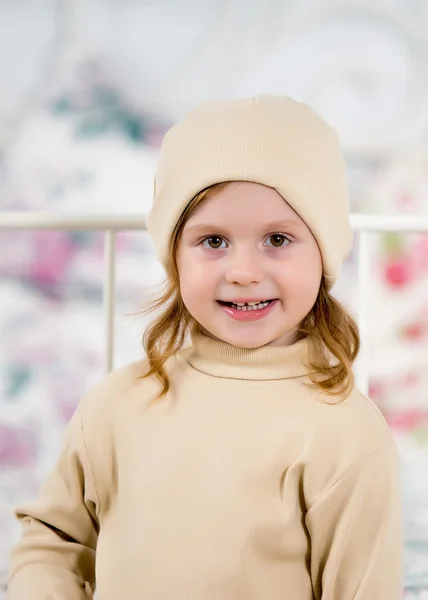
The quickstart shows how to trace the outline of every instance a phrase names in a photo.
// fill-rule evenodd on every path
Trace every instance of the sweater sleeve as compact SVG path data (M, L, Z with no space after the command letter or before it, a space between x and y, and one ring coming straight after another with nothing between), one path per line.
M7 600L92 600L95 586L95 554L98 531L98 499L91 470L87 456L83 436L80 412L78 408L67 428L63 448L55 466L42 486L35 501L20 507L16 510L16 515L22 526L21 539L12 550Z
M388 445L355 463L315 502L306 515L306 521L311 543L311 571L315 600L401 600L403 592L402 579L402 528L401 495L399 478L398 454L394 443Z

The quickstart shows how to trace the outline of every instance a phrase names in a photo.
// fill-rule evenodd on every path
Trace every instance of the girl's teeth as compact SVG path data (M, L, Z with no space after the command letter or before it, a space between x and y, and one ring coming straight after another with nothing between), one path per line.
M243 303L232 303L232 305L235 309L243 311L252 310L259 310L266 307L269 303L271 301L266 301L259 303L251 302L247 304Z

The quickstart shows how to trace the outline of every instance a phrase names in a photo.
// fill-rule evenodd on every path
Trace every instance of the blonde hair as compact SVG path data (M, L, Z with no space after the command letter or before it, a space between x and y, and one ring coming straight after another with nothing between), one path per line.
M312 382L322 391L331 395L348 395L352 389L354 384L352 365L360 350L360 338L357 324L342 305L329 294L323 277L315 304L300 327L301 334L310 337L312 341L308 365L309 369L314 372L310 376ZM163 364L182 348L189 332L198 330L198 324L189 313L181 297L178 268L176 261L176 252L183 228L195 208L205 199L217 193L230 183L222 182L209 187L197 194L183 212L175 228L170 246L164 289L145 312L161 311L147 328L143 336L143 342L150 367L143 377L156 376L162 384L161 398L170 390L170 382Z

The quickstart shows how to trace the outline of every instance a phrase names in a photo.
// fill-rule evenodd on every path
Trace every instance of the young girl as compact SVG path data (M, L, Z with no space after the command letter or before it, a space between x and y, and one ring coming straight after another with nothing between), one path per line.
M96 583L98 600L397 600L402 597L402 534L397 452L385 422L374 404L353 387L352 364L359 350L359 335L354 321L329 293L352 244L345 167L335 132L309 107L285 97L264 96L201 105L167 133L162 146L149 228L168 277L164 293L155 305L157 316L145 335L147 359L113 372L82 399L68 429L62 453L34 502L16 510L23 527L22 538L12 552L8 600L82 600L92 598Z

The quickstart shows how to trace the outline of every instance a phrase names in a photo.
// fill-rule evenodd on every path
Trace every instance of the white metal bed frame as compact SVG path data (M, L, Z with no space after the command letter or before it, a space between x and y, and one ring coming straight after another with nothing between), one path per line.
M104 254L105 264L103 299L104 303L105 343L104 353L105 357L105 368L108 373L113 369L114 359L115 283L115 267L116 247L115 238L118 231L146 230L146 217L142 215L112 215L78 214L74 215L40 212L1 212L0 217L0 230L34 230L103 231L105 236ZM368 322L369 308L370 270L371 260L370 239L371 233L388 232L414 233L421 232L428 232L428 217L415 215L398 216L380 215L352 214L350 219L353 230L360 233L358 261L358 319L362 342L361 352L356 365L356 373L357 385L362 392L368 393L369 377L367 343L369 336L369 326Z

